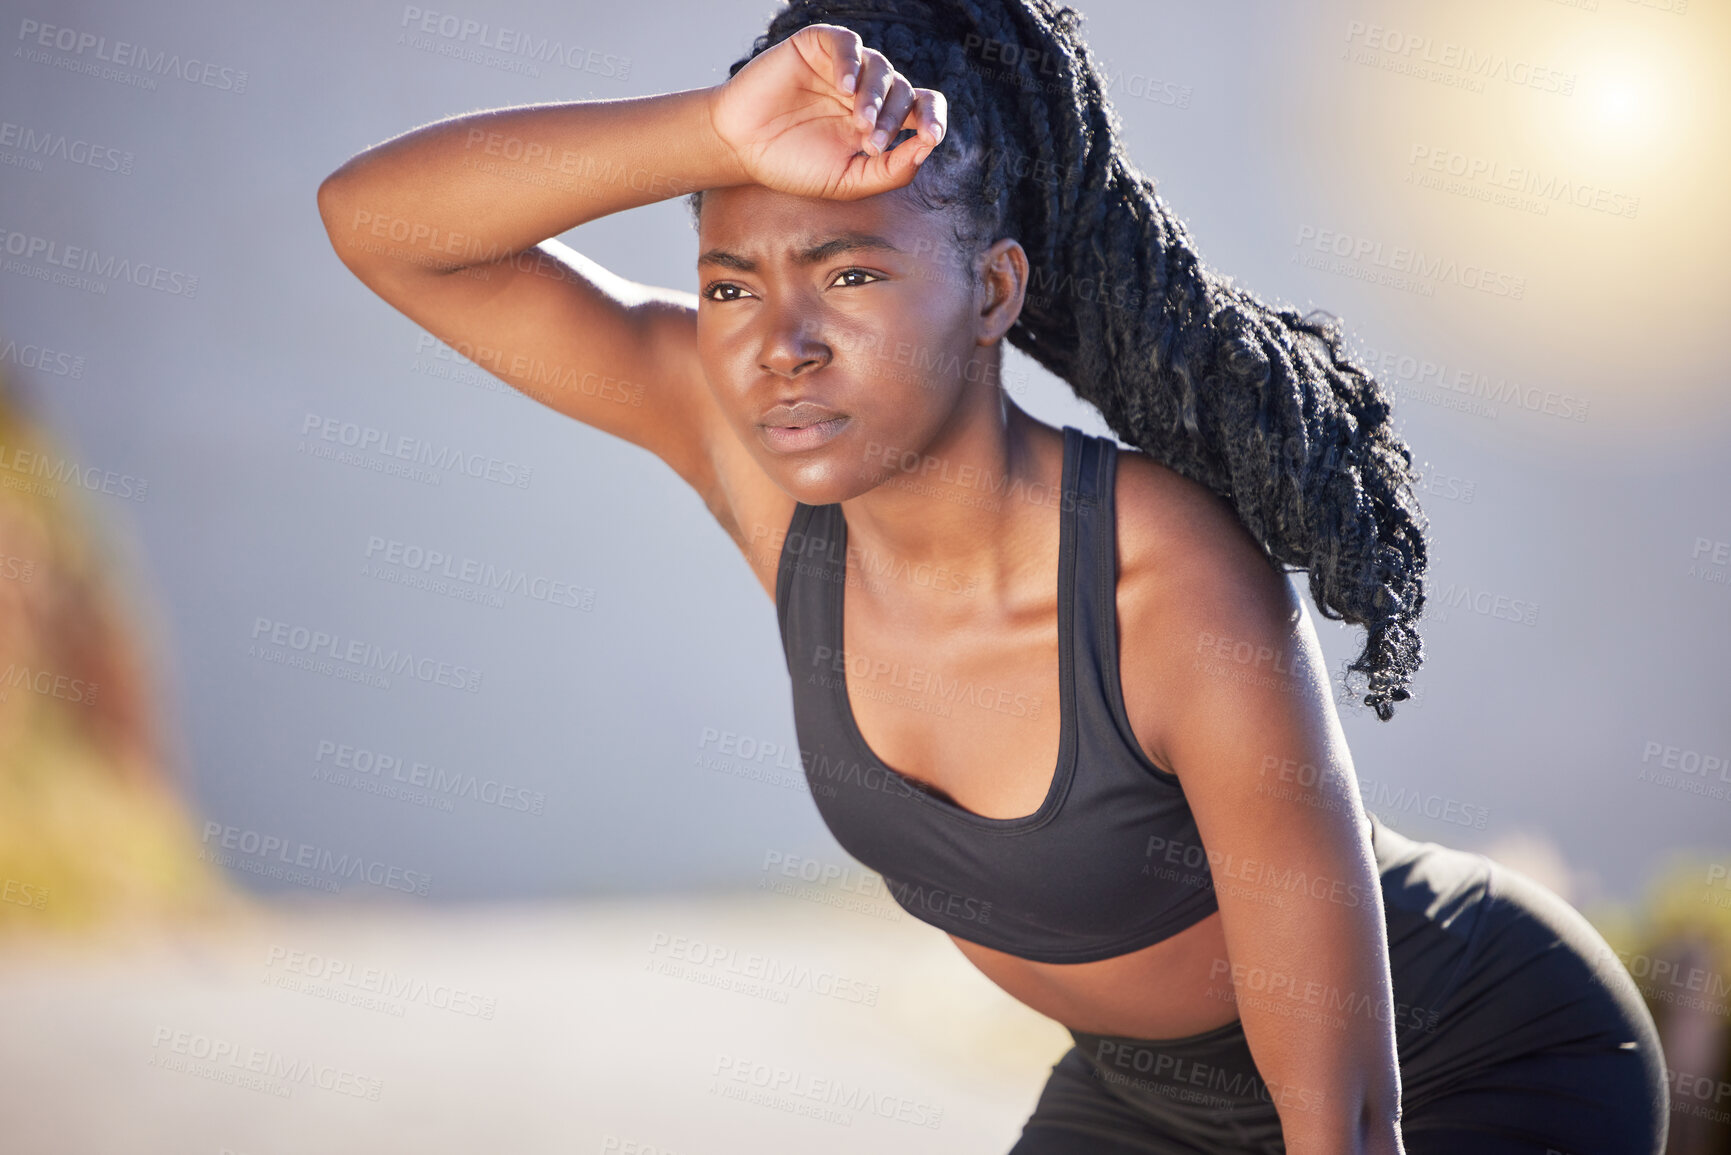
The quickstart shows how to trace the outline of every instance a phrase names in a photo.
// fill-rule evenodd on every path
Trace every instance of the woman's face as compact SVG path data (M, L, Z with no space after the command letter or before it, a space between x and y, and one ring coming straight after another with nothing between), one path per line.
M921 454L964 401L980 402L996 395L1000 336L1021 306L1019 292L1007 321L988 284L969 276L969 261L955 247L948 214L919 208L899 190L851 201L797 197L754 184L705 191L699 222L697 347L712 389L739 438L784 491L809 505L845 500L870 490L891 476L891 463L910 450Z

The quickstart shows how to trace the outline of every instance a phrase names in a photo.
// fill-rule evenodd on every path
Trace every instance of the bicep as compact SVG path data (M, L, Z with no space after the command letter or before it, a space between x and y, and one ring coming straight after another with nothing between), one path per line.
M517 388L559 412L643 447L663 460L700 495L710 513L735 542L772 599L781 539L795 503L771 480L731 430L709 386L697 352L695 295L626 281L554 239L514 261L480 267L491 276L465 285L460 271L417 291L404 312L446 343Z
M697 353L695 295L626 280L553 237L508 258L456 268L356 256L356 240L338 250L367 286L446 346L519 391L562 414L635 444L659 457L709 500L716 486L710 446L723 429Z
M774 599L779 550L795 502L765 473L731 429L710 388L697 348L697 297L691 293L641 284L622 277L552 237L510 258L459 267L430 260L412 264L341 227L355 218L338 185L328 184L319 201L337 253L363 283L438 340L510 386L562 414L642 447L661 459L698 493L708 510L739 547L768 595Z

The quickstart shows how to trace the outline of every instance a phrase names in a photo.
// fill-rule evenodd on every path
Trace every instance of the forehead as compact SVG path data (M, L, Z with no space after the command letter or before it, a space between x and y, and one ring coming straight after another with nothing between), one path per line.
M909 200L903 188L850 201L797 196L753 184L706 190L703 197L698 229L700 252L716 246L746 255L778 259L843 233L868 233L882 236L912 254L916 240L936 241L948 235L945 213L925 209Z

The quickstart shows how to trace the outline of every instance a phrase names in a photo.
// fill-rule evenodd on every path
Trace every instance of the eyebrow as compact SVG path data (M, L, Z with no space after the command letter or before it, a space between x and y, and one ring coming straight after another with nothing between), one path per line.
M794 260L797 265L806 266L819 263L839 254L868 251L886 251L902 254L902 250L886 238L876 234L847 232L795 253ZM757 261L716 247L700 255L697 264L713 264L743 272L755 272L758 268Z

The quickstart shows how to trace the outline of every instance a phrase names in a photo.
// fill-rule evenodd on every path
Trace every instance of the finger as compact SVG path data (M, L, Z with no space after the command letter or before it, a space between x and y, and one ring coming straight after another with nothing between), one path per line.
M912 159L915 164L922 162L947 134L947 99L942 92L934 89L914 88L914 102L902 124L903 128L913 128L917 135L916 140L907 143L916 147L912 148Z
M807 34L817 37L820 48L829 57L832 81L842 93L852 96L856 92L858 75L864 51L863 40L854 30L838 25L819 23L806 26L794 35Z
M859 87L855 95L855 120L862 134L870 131L875 125L881 104L889 89L893 72L887 59L879 52L867 48L864 52L859 77Z
M914 172L923 163L947 132L947 100L941 92L931 89L915 88L913 102L899 128L913 129L916 134L882 157L887 181L897 187L912 180Z
M895 72L875 123L875 128L868 140L869 151L881 153L887 146L890 139L898 134L915 99L914 89L901 74Z

